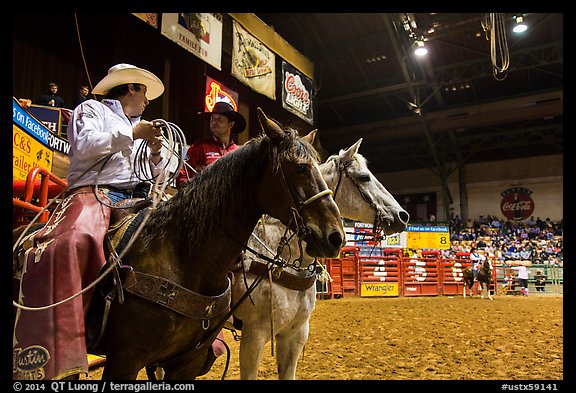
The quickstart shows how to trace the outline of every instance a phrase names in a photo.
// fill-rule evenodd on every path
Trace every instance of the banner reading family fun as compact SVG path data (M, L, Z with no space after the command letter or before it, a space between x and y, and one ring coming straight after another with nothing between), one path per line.
M312 83L310 79L300 73L295 67L284 61L282 61L282 104L284 108L311 124L313 124Z
M233 20L233 38L232 61L232 75L255 91L275 100L275 57L274 53L242 27L239 23Z
M217 69L221 71L222 33L222 25L221 16L217 14L205 13L162 13L161 33Z

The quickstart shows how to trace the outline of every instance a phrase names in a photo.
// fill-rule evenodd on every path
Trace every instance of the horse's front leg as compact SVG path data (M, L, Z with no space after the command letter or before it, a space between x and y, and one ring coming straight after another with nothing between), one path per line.
M276 354L278 370L278 376L280 380L296 380L296 370L299 357L308 339L309 331L309 324L307 320L305 323L286 334L280 334L276 336L276 346L277 354Z
M168 363L161 369L160 374L163 375L163 380L195 380L199 375L203 375L210 370L204 370L206 361L209 355L208 352L212 350L210 348L196 350L190 351L182 358L178 362ZM155 373L158 377L158 372Z
M242 337L240 341L240 351L239 355L240 361L240 376L242 380L256 380L258 377L258 372L265 344L269 341L270 332L269 331L269 327L264 323L260 326L253 324L247 325L245 320L242 329Z
M488 284L486 284L486 289L488 297L490 300L494 300L490 293L490 285Z
M142 366L133 360L126 357L118 356L108 353L106 356L106 361L102 376L102 380L131 380L135 381Z

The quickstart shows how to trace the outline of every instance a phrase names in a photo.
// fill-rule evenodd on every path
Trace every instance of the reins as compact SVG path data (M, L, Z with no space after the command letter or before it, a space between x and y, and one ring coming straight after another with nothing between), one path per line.
M303 237L307 234L308 230L301 215L302 210L316 201L325 196L333 195L332 190L328 189L319 192L304 201L295 191L298 202L297 203L287 181L281 164L280 167L281 181L279 181L280 185L289 198L291 215L290 221L286 227L286 231L278 248L275 256L271 258L255 250L240 240L223 226L222 231L233 240L242 246L244 250L247 250L263 260L267 261L267 267L251 284L237 302L229 307L229 311L225 314L219 322L214 325L206 327L202 326L205 331L198 341L193 341L175 355L171 356L166 359L155 362L146 368L151 370L162 365L174 362L180 360L191 351L200 349L206 344L210 337L221 330L224 326L226 322L234 313L237 309L252 293L264 278L272 274L278 274L284 267L288 266L289 262L283 260L280 256L283 249L292 238L294 234L288 238L286 236L290 226L294 223L297 229L296 235L298 236L300 252L300 256L290 266L294 268L300 268L303 257L303 250L301 244ZM279 269L275 272L271 272L274 268ZM149 372L149 376L154 374Z

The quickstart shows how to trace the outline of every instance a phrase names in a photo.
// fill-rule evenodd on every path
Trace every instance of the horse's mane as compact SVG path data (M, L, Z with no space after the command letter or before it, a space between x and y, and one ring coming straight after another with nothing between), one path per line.
M299 138L296 130L290 129L284 131L283 141L276 147L265 134L252 139L237 149L225 155L198 173L171 198L158 204L157 209L151 215L141 235L141 250L144 246L156 244L164 238L176 236L178 244L184 249L203 242L212 235L214 230L221 227L222 223L229 213L230 206L234 206L241 218L249 218L257 208L255 194L262 179L265 168L272 158L273 171L277 171L281 161L286 156L298 159L308 160L311 156L318 161L318 155L312 146Z

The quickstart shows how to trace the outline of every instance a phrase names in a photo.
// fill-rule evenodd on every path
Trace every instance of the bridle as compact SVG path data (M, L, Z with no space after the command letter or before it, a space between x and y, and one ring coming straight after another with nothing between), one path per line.
M222 228L225 234L235 241L239 243L247 250L264 260L268 262L268 267L265 273L257 277L238 300L235 304L229 307L229 310L223 318L210 329L202 327L205 331L200 339L191 343L172 357L157 362L147 367L148 377L152 378L154 374L151 370L163 363L173 362L181 359L191 350L200 349L208 343L207 339L222 328L229 317L231 317L236 310L251 294L271 269L273 275L279 275L286 266L300 271L303 258L302 238L310 231L305 224L301 214L306 207L326 196L333 195L333 191L328 188L319 192L307 199L304 199L289 185L280 162L279 169L280 177L279 182L284 194L289 197L291 218L282 237L275 256L271 258L251 248L246 244L242 242L226 229ZM300 255L295 261L289 262L283 260L280 256L285 246L287 245L294 235L298 236ZM295 223L297 231L288 238L286 235L292 223Z
M383 232L383 225L385 221L383 214L376 204L362 189L358 182L351 176L350 176L346 170L354 161L350 160L344 163L340 162L334 162L338 170L339 177L335 189L333 198L336 200L337 195L343 176L344 175L348 177L356 187L358 191L366 203L370 205L375 211L375 217L372 232L364 235L367 236L371 236L375 243L383 240L387 237ZM355 233L353 234L357 235L359 234Z
M284 268L290 267L297 271L302 270L302 265L304 254L302 243L304 237L309 233L309 229L305 223L302 215L302 211L313 203L326 196L330 196L334 194L332 190L327 188L306 199L302 198L290 183L287 180L281 162L278 166L278 171L279 175L278 180L284 196L288 198L290 214L290 219L281 238L274 257L271 258L253 249L246 244L242 243L226 230L227 235L243 245L244 249L264 260L270 264L269 269L273 269L273 275L278 276ZM294 261L286 261L280 257L285 246L287 246L294 236L298 237L299 256ZM290 228L294 223L296 231L289 235ZM311 264L307 269L313 269L315 264ZM274 159L270 160L273 164Z

